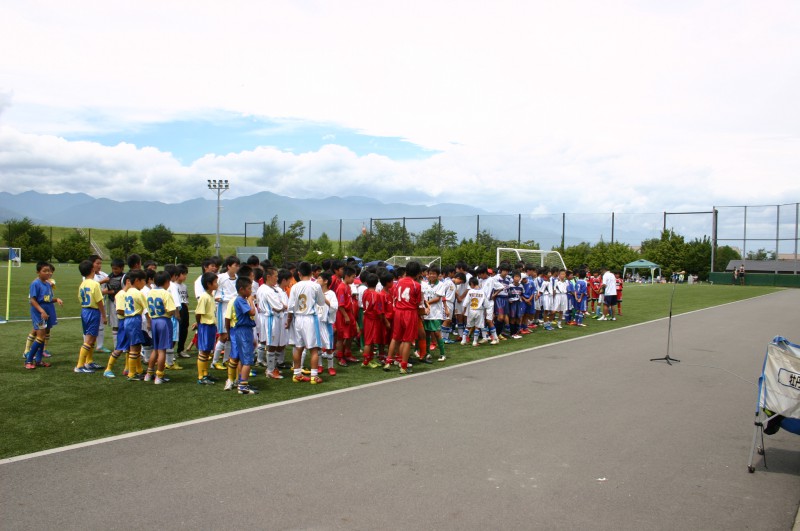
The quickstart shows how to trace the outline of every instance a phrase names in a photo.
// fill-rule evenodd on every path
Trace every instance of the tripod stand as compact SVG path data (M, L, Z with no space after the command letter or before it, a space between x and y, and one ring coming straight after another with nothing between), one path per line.
M671 361L672 362L680 362L680 360L676 359L670 357L670 344L672 336L671 327L673 304L675 289L677 283L673 283L673 286L670 301L668 324L668 334L666 356L663 357L650 359L650 361L666 361L667 365L672 365Z

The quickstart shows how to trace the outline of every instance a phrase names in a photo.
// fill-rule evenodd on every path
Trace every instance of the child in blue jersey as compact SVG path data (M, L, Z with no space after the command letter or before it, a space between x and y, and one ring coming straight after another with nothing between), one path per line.
M576 326L584 327L586 326L583 322L584 316L587 310L588 290L588 284L586 280L586 272L582 270L578 273L578 278L575 282L575 289L574 293L575 299L575 320Z
M536 328L535 320L536 316L536 306L535 302L537 286L536 288L536 281L538 274L537 269L529 265L526 268L526 276L523 280L523 294L522 299L525 304L525 314L522 319L520 334L525 335L531 333L532 329Z
M148 361L148 369L143 381L147 382L154 378L154 383L158 385L167 381L164 376L166 353L173 346L173 328L171 319L176 311L176 307L173 296L168 290L170 283L170 273L162 271L155 274L154 281L157 288L149 290L146 297L151 328L152 338L152 353Z
M574 273L571 269L566 271L567 291L567 312L565 318L567 325L576 326L575 315L575 290L576 286L575 282Z
M514 339L520 339L523 337L519 333L521 320L525 313L525 304L522 300L522 296L524 292L524 288L521 283L521 271L514 271L512 275L512 283L506 289L508 296L508 316L509 320L511 337Z
M38 366L43 367L50 367L49 363L41 361L48 329L56 325L57 321L55 309L55 303L63 305L62 301L54 296L52 285L50 281L52 274L52 266L46 262L40 262L36 264L37 278L30 284L29 297L31 307L30 313L35 333L35 339L29 351L25 353L26 358L25 369L34 369Z
M507 288L511 282L509 276L510 266L504 262L499 265L499 271L495 278L498 285L503 287L496 292L494 300L494 321L499 337L501 340L510 335L509 330L508 297Z
M91 373L103 367L93 363L92 357L101 323L106 324L106 316L100 284L94 280L95 270L93 262L85 259L78 266L79 272L85 278L79 287L78 293L81 306L81 320L83 328L84 340L79 353L78 363L74 369L75 373Z
M231 358L236 356L240 365L240 370L238 382L238 393L243 395L258 394L257 390L249 387L250 370L254 362L254 335L256 308L254 298L252 294L252 282L249 278L239 277L236 282L236 288L238 296L233 302L236 321L230 332L230 337L232 348Z

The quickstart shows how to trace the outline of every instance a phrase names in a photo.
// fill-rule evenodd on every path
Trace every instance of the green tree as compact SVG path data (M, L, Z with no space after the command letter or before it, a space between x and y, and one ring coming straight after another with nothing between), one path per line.
M262 236L257 242L257 246L268 247L269 249L269 254L274 263L281 263L278 259L279 257L276 253L280 254L279 246L282 233L278 223L278 218L276 214L272 219L269 224L265 224L262 234Z
M281 264L288 261L296 261L303 258L307 251L308 244L303 240L305 229L304 223L299 220L295 221L288 227L284 233L279 226L277 216L274 216L269 224L265 225L261 238L257 241L257 245L269 247L270 258L274 264Z
M207 252L211 244L210 240L205 235L199 234L190 234L185 237L184 244L192 248L201 249Z
M79 262L87 258L92 252L91 246L88 238L76 232L71 234L55 244L53 248L53 254L57 261L62 262Z
M711 241L707 236L700 239L695 239L685 244L684 255L684 269L690 274L697 274L699 280L707 281L710 270L711 254Z
M714 270L717 272L722 272L726 271L729 262L733 260L741 260L741 254L733 248L727 245L717 248L715 255L715 264Z
M462 240L458 246L450 249L446 249L442 251L442 264L453 265L460 261L463 261L470 265L475 265L482 264L493 265L496 258L496 246L492 247L487 247L481 243L470 240Z
M160 264L175 263L180 263L188 265L198 265L207 255L207 249L202 249L190 246L183 241L174 240L166 243L158 250L153 254L153 259Z
M127 230L125 234L118 234L111 237L109 239L106 243L106 247L109 251L110 255L115 258L120 258L124 259L135 250L139 242L137 236L129 234L128 235Z
M685 242L683 237L670 230L664 230L659 239L650 239L642 242L641 251L642 256L646 259L662 266L664 276L670 276L673 272L685 270Z
M40 261L49 260L52 255L52 251L49 239L41 227L34 224L32 220L26 217L21 220L15 219L9 219L5 224L3 230L3 239L7 247L16 247L21 248L22 258L27 261Z
M375 260L385 260L395 255L401 255L414 254L412 244L411 236L400 222L388 223L374 221L372 233L360 234L350 245L350 251L353 255L358 256L368 261Z
M775 260L776 258L775 252L766 250L763 248L761 248L756 251L748 251L746 255L746 259L749 260L763 261L768 260Z
M455 231L444 229L438 222L433 224L430 228L423 230L420 234L413 237L415 247L414 254L421 255L426 255L419 249L424 249L429 250L434 247L437 251L436 254L439 254L439 250L452 249L458 245L457 233Z
M167 243L174 241L175 238L173 232L162 224L159 224L151 228L143 229L140 234L140 238L143 246L147 250L154 253Z
M303 260L313 263L320 263L323 259L335 257L338 255L333 251L333 244L327 234L323 232L317 240L313 241L306 254Z
M573 270L584 264L589 264L589 258L592 252L592 246L587 242L581 242L579 244L565 248L562 257L568 269L573 269Z

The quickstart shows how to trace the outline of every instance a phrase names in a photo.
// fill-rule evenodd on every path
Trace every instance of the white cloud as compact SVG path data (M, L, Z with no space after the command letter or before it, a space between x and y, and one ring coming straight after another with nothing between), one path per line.
M203 194L196 184L213 175L236 180L235 194L265 189L292 195L372 195L388 200L441 200L479 204L493 210L566 212L650 211L727 204L797 201L799 197L800 107L794 103L800 90L800 4L793 2L576 2L369 2L248 2L242 0L216 4L139 2L135 7L82 1L65 4L28 2L0 5L0 91L3 122L0 175L6 190L12 175L44 176L53 190L95 186L114 178L125 197L154 196L160 178L179 183L175 193L158 197L166 202ZM311 153L289 154L265 148L222 156L206 156L185 167L168 154L123 144L115 147L61 140L54 136L211 113L218 111L337 124L369 134L399 137L441 152L426 160L398 162L376 155L362 157L333 144Z

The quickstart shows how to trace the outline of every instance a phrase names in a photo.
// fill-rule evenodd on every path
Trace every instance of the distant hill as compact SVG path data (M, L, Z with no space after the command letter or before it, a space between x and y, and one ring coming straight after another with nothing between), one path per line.
M175 204L169 204L156 201L118 201L102 198L95 198L82 193L44 194L32 191L19 194L0 192L0 221L27 216L39 224L69 227L93 227L97 228L139 230L161 223L178 233L213 233L216 229L216 199L194 199ZM338 228L338 219L352 220L349 224L360 228L362 220L368 222L369 218L404 217L468 216L488 214L485 210L466 205L452 204L440 204L429 206L398 203L384 203L368 197L330 197L323 199L295 199L268 192L262 192L248 196L222 200L221 233L242 233L246 222L270 221L276 214L280 220L302 220L307 224L308 220ZM431 222L425 222L426 227L431 226Z

